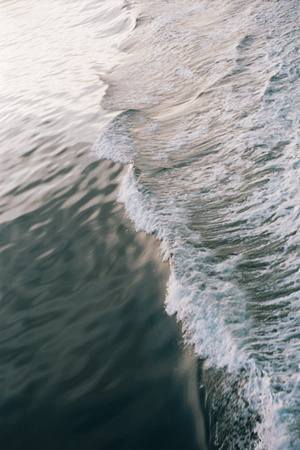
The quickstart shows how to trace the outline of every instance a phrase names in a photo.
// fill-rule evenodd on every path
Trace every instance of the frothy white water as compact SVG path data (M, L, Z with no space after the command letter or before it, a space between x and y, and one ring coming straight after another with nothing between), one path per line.
M162 242L162 253L172 263L165 308L181 320L186 338L205 361L205 374L214 418L213 441L218 448L247 448L292 449L300 447L299 423L300 403L299 369L300 365L299 323L300 319L299 249L300 205L299 125L298 118L300 92L299 73L299 11L295 2L193 2L183 3L154 2L141 5L136 29L124 49L129 52L128 61L114 72L103 104L108 109L124 110L107 127L94 147L98 155L131 164L119 197L138 230L155 233Z
M125 205L127 213L136 226L137 231L145 230L149 234L155 233L162 240L161 247L165 259L171 256L171 275L169 280L166 301L166 309L169 314L177 314L177 318L182 321L186 339L193 345L198 355L207 359L205 363L209 377L214 378L214 374L208 370L213 367L223 383L221 398L216 394L216 407L220 408L221 403L227 410L226 422L219 426L219 436L214 437L217 443L224 440L224 431L230 423L232 432L226 440L230 448L235 448L236 444L246 449L254 429L249 430L251 435L240 435L238 427L244 432L245 423L260 416L255 426L260 441L254 447L260 449L268 448L280 449L293 448L296 442L289 434L288 424L295 421L293 409L297 409L298 393L300 378L298 372L284 373L282 378L270 367L258 363L254 352L250 357L248 349L243 348L239 341L244 334L245 321L247 321L245 305L243 301L244 294L231 283L216 282L207 275L207 270L199 271L199 266L205 265L208 255L197 250L181 238L181 233L185 228L183 212L170 205L169 213L164 210L163 217L159 212L155 200L151 194L143 189L135 177L133 164L131 165L123 182L119 198ZM227 264L219 270L228 273L233 269ZM278 385L289 385L286 391L274 389ZM172 217L173 228L165 221L168 216ZM234 314L234 320L230 319L230 314ZM293 335L293 328L289 330Z

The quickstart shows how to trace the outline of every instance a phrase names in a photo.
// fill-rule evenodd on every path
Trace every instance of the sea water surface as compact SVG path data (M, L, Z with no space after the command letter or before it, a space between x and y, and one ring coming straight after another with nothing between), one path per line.
M103 109L118 113L103 129L94 147L98 157L112 159L130 165L119 196L137 229L155 234L162 241L161 248L165 258L170 260L171 270L166 301L166 311L181 321L186 340L204 362L203 382L207 390L211 428L210 447L226 449L300 449L300 275L300 158L299 135L300 87L300 10L298 0L255 1L243 0L194 0L178 1L147 0L133 2L137 26L121 47L127 59L107 76L108 88L102 102Z
M127 169L119 163L99 161L91 149L98 133L117 113L103 111L99 104L107 88L103 80L125 58L119 46L133 30L136 24L130 5L120 0L67 0L41 1L1 0L0 8L0 273L0 449L100 449L206 448L205 426L199 398L197 362L191 351L183 347L180 326L163 309L169 266L161 262L155 237L136 232L116 198Z
M0 215L1 306L0 379L1 448L190 448L224 449L300 449L299 228L300 224L299 85L300 14L298 1L200 0L141 0L129 3L118 0L26 1L0 1L1 196ZM180 328L199 359L199 368L189 350L180 346ZM171 272L159 257L155 237L160 238L163 257L170 262ZM162 311L164 299L167 312L181 321L178 325ZM125 217L123 204L135 226Z

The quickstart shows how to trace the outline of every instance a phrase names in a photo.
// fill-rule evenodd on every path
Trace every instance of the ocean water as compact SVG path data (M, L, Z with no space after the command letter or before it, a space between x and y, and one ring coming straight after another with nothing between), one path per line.
M298 1L201 0L173 1L134 1L131 5L136 27L120 47L126 59L104 79L108 86L101 106L116 115L103 128L94 146L96 155L129 165L119 196L136 228L156 235L161 242L162 257L170 261L171 271L165 303L166 310L180 321L186 341L191 345L204 365L203 382L206 389L211 430L210 448L251 449L300 449L300 341L299 337L300 273L300 158L299 135L300 87L300 10Z
M0 93L1 105L0 124L0 444L1 449L139 449L162 448L206 448L207 419L204 421L198 384L199 366L191 351L183 345L180 325L163 310L169 266L161 261L155 236L148 237L145 232L137 233L117 197L127 169L122 164L99 160L91 150L97 135L116 114L102 110L100 103L107 87L102 79L124 60L124 55L118 47L135 27L135 19L128 4L121 1L70 0L34 1L0 1Z
M300 10L296 0L213 0L161 1L83 0L41 2L0 1L1 195L0 213L1 323L0 352L1 419L0 448L10 448L243 449L300 449L300 394L299 283L300 169L299 136L300 86L299 78Z

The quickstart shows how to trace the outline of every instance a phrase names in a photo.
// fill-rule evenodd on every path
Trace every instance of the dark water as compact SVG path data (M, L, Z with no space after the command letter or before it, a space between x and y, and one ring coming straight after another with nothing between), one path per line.
M163 305L170 266L161 262L155 237L136 232L116 197L127 168L118 163L98 161L91 148L97 133L108 119L99 106L105 87L99 79L121 60L118 44L133 28L134 21L122 2L58 1L50 2L0 2L1 42L1 101L0 160L1 182L0 235L1 302L0 307L0 449L154 449L206 448L205 426L199 400L199 369L191 351L183 347L180 326L165 313Z
M162 266L154 251L158 247L153 239L135 233L115 198L122 169L119 165L91 160L84 166L78 157L76 166L81 168L81 174L71 184L66 183L65 192L51 190L51 197L33 211L1 225L1 391L1 448L183 448L185 442L189 442L190 448L195 448L198 441L196 421L202 418L198 409L195 364L188 352L183 351L179 344L180 330L163 311L164 288L169 268ZM76 160L77 148L64 150ZM65 171L75 171L72 163Z

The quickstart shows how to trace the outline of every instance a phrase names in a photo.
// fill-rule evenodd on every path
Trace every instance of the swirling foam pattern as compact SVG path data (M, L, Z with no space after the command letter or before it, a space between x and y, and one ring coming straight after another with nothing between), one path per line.
M164 2L153 0L149 2L136 2L136 28L122 48L128 54L126 62L111 74L103 105L107 110L122 111L109 125L94 147L99 156L132 163L119 196L137 229L158 234L165 257L171 257L171 274L166 302L167 311L180 319L187 339L205 362L213 431L211 445L220 448L246 448L291 449L300 448L299 420L300 410L299 270L300 188L299 124L300 98L299 60L300 38L298 1L208 1Z

